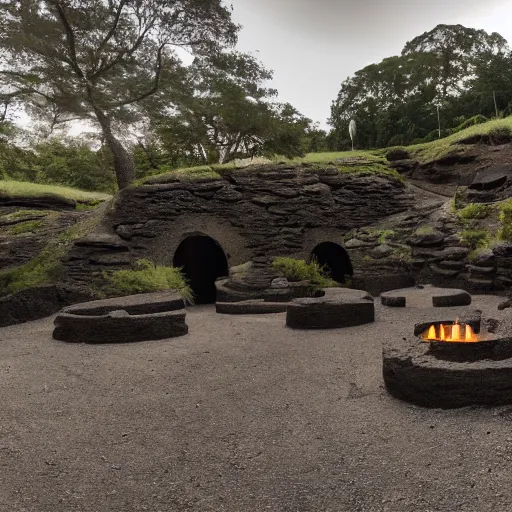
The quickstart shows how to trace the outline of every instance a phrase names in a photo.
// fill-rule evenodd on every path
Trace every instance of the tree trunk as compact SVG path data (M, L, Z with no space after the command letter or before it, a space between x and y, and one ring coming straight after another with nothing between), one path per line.
M112 133L110 120L106 117L104 113L96 108L95 113L102 130L106 143L113 156L114 162L114 167L118 188L121 190L130 186L135 176L135 165L132 157L117 138Z

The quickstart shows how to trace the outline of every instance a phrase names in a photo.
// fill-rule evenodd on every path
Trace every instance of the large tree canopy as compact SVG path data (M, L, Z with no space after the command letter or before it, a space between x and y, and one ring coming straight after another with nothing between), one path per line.
M130 155L113 132L113 122L118 121L133 121L138 114L139 107L148 99L173 86L184 72L175 51L177 47L185 48L199 56L219 57L224 49L234 45L239 27L232 22L229 9L219 0L0 0L0 74L2 78L0 94L2 98L15 98L39 108L52 107L56 123L76 118L94 120L101 128L105 142L112 153L119 188L127 187L134 176L134 165Z
M406 44L400 56L390 57L377 64L367 66L342 83L337 99L332 103L330 123L335 128L330 137L331 149L345 149L348 141L348 126L350 119L356 119L358 124L358 145L364 147L381 147L398 144L406 144L430 137L438 127L437 108L441 109L443 129L453 128L462 121L478 114L489 116L495 114L494 96L500 104L500 110L506 110L512 99L511 85L512 73L510 53L505 39L498 34L467 28L460 25L439 25L433 30L415 38Z

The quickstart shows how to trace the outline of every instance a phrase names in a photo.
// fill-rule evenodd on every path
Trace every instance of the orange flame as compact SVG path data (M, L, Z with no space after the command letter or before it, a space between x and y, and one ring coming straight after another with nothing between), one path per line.
M467 324L460 324L458 318L454 324L448 325L440 324L438 333L435 325L431 325L426 336L426 340L433 341L458 342L479 342L480 340L478 336L474 332L471 326Z

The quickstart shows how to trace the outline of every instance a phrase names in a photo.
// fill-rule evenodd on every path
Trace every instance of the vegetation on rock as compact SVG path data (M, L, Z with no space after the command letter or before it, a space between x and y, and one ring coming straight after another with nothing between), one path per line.
M276 257L272 263L272 268L280 273L290 281L293 282L307 281L312 285L320 287L338 286L340 285L330 278L327 270L321 266L314 260L309 263L303 260L286 257Z
M174 291L178 293L189 303L193 303L193 295L191 290L186 281L181 269L173 267L159 266L146 259L140 259L135 262L134 269L126 270L120 270L110 273L105 273L105 277L108 283L105 292L109 295L126 295L162 291Z
M63 270L61 260L68 252L74 241L84 236L94 229L102 217L102 212L92 212L87 218L71 227L53 239L48 240L47 244L37 256L26 263L17 267L0 270L0 295L10 294L24 289L57 282L61 276Z

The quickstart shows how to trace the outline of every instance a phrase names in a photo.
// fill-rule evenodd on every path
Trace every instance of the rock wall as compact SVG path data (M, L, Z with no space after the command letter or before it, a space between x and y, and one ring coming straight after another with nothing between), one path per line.
M151 183L125 190L120 194L113 210L99 230L77 244L66 262L68 279L77 282L89 283L92 275L106 269L121 268L142 257L148 257L157 263L169 265L180 243L189 236L200 234L210 236L220 244L226 255L230 268L252 261L252 270L245 277L248 285L266 285L269 279L268 263L272 257L281 255L307 259L316 245L328 241L344 245L346 234L352 230L373 224L384 218L406 211L414 205L414 197L401 181L390 175L371 173L343 173L333 167L320 167L273 165L227 172L219 179L206 178L190 181L173 179L172 175L155 178Z

